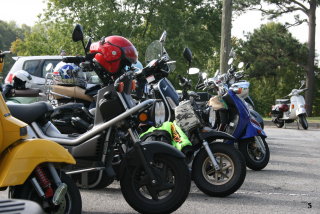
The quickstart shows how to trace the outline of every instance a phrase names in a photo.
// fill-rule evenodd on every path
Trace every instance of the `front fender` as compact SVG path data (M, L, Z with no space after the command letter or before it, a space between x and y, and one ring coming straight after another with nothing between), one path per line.
M244 135L239 138L241 139L245 139L250 138L256 136L261 136L265 138L267 137L266 133L264 131L260 126L256 124L251 121L247 124L246 130Z
M200 135L201 137L209 142L213 141L217 139L224 139L231 140L235 140L235 138L231 135L227 133L219 131L211 130L213 131L201 132L200 131Z
M306 109L304 108L299 107L296 111L296 115L298 116L302 114L306 114Z
M71 155L65 148L55 142L43 139L30 139L17 142L10 147L2 153L0 160L0 187L5 187L10 186L19 185L23 184L38 165L42 163L49 162L59 163L74 164L77 162L75 160Z
M145 158L147 162L154 161L154 156L159 154L165 154L174 157L179 158L184 160L185 156L182 152L175 148L171 145L158 141L145 141L140 143L141 148L142 146L142 151ZM121 178L123 175L125 170L127 170L127 167L133 166L142 165L138 152L134 149L130 150L125 156L124 160L121 163L119 177Z

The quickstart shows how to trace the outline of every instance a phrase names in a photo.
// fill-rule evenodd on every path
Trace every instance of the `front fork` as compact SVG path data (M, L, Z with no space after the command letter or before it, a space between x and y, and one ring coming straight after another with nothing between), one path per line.
M56 169L55 168L52 163L48 163L46 168L48 168L52 178L53 178L53 181L57 187L55 191L53 190L51 182L48 178L47 174L45 172L42 167L38 166L36 167L35 172L35 177L31 177L31 181L39 197L47 199L52 197L52 203L55 205L59 205L62 201L67 191L67 185L61 181Z
M217 170L220 170L220 167L213 154L207 141L205 140L203 140L203 145L208 154L209 157L212 162L215 169L215 170L219 171Z
M255 136L254 138L257 145L260 149L264 156L265 154L266 156L266 149L262 139L260 136Z

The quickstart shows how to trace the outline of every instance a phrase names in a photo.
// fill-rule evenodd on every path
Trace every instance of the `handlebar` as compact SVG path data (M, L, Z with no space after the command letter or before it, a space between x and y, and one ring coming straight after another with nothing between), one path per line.
M67 57L63 58L63 59L62 61L66 63L73 63L78 65L83 62L85 62L86 58L82 56L76 56L72 57Z

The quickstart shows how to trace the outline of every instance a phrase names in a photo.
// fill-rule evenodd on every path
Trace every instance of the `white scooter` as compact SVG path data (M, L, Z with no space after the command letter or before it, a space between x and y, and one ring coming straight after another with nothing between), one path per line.
M298 89L293 89L290 94L289 94L285 97L290 97L290 101L289 99L276 99L276 104L272 106L272 110L271 114L272 116L272 120L278 128L281 128L287 124L285 123L291 123L295 121L297 121L297 125L299 130L299 122L303 128L304 129L308 129L308 123L306 118L307 116L305 105L305 100L301 93L307 90L307 88L301 89L305 83L305 81L301 81L301 87Z

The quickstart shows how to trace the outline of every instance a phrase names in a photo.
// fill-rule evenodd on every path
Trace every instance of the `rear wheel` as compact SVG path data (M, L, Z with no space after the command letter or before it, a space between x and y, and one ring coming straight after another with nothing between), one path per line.
M200 190L206 194L210 196L221 197L227 196L233 193L240 188L244 181L246 176L246 169L245 160L241 153L232 146L227 144L216 143L209 146L212 152L217 161L220 169L216 171L208 154L205 149L201 149L196 156L192 168L192 176L195 183Z
M281 128L284 126L284 121L279 121L277 118L274 122L276 126L276 127Z
M124 174L120 180L121 190L124 197L128 204L140 213L171 213L180 207L186 199L189 193L191 181L189 171L187 166L183 159L176 158L163 154L155 156L151 169L157 178L159 182L158 184L153 184L142 166L133 166L125 170Z
M67 191L64 197L59 205L53 205L51 198L45 199L39 196L30 179L26 181L23 185L16 186L11 189L11 197L14 198L30 200L37 202L43 209L46 213L55 214L80 214L82 209L82 205L81 196L79 191L73 180L64 173L60 171L60 176L61 182L67 184ZM49 178L53 187L54 192L57 188L54 184L53 180Z
M266 167L269 161L270 155L270 153L268 145L263 137L259 136L255 136L254 138L251 138L244 141L239 142L239 148L241 152L245 158L247 167L251 169L256 171L261 170Z
M304 129L307 130L308 128L308 121L307 123L306 115L304 114L300 115L299 116L299 122Z

